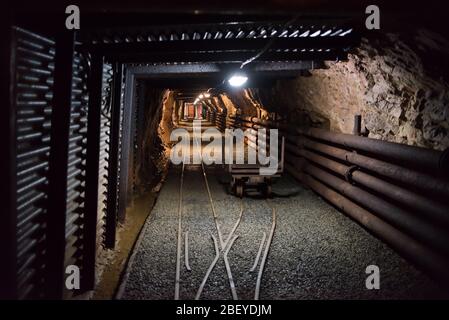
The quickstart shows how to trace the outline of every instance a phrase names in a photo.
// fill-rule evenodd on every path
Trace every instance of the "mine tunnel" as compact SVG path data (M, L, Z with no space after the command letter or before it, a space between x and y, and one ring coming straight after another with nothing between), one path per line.
M7 192L2 193L0 294L6 299L225 299L448 299L449 293L449 109L448 78L449 44L441 11L380 3L381 29L368 30L366 7L357 2L270 2L259 10L249 6L238 7L190 6L176 1L153 8L130 1L126 8L104 2L103 6L84 3L79 8L81 28L67 29L65 7L15 7L3 21L2 76L6 85L2 130L8 152L2 156L2 176ZM274 170L263 173L273 162Z

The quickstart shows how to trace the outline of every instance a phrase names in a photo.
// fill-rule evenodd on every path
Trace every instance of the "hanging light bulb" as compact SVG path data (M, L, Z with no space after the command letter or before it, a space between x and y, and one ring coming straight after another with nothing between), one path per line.
M229 85L233 86L234 87L240 87L247 82L248 78L245 74L239 73L235 73L237 74L233 74L228 80Z

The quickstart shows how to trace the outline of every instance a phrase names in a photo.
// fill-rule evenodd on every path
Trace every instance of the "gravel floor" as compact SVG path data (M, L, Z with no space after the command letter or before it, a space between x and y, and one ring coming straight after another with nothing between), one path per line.
M260 295L260 299L393 299L448 298L447 294L443 293L433 282L410 265L388 247L370 234L353 221L324 201L311 191L304 189L288 176L284 176L272 188L276 196L272 201L277 213L277 225L263 275ZM129 275L122 299L173 299L175 278L178 197L180 168L172 167L144 229L141 242L129 271ZM181 274L180 299L193 299L206 272L215 255L214 245L210 234L217 234L200 166L190 166L185 169L184 186L183 234L189 230L189 251L191 271L187 271L184 265L184 255L181 256ZM257 272L249 272L257 253L263 232L269 233L272 221L272 213L268 201L247 196L243 201L243 218L235 234L239 236L229 252L229 259L239 299L253 299ZM218 167L207 167L208 179L224 241L240 215L241 201L226 192L226 177ZM232 299L222 255L206 283L201 299ZM375 263L380 269L380 290L366 290L365 285L365 267Z

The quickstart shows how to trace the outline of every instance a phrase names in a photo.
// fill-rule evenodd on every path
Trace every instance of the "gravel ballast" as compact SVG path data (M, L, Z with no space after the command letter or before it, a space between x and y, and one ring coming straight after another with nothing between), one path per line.
M448 297L433 281L416 269L386 245L349 218L327 203L310 190L305 189L289 176L284 176L273 185L274 198L270 202L276 209L276 227L261 282L260 299L405 299L444 298ZM122 299L174 299L180 167L172 167L161 190L155 206L142 231L141 240L129 267ZM238 218L243 203L243 218L235 233L238 237L229 252L229 261L239 299L254 299L254 293L260 262L254 272L249 271L254 262L264 231L268 237L272 223L272 211L268 201L254 197L246 197L241 200L229 194L221 167L207 167L208 180L223 239L225 241ZM180 299L194 299L205 273L216 254L211 235L218 236L200 166L186 166L184 176L182 224L183 230L180 283ZM232 299L222 254L202 291L201 299ZM365 288L366 267L373 264L380 268L380 290L369 290ZM188 271L184 265L184 234L189 230L189 260L192 270Z

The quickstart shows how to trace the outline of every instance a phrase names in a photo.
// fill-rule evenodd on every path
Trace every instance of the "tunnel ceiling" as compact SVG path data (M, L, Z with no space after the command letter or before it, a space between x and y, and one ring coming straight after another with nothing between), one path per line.
M217 17L215 22L197 22L202 20L192 14L190 22L185 16L182 23L151 25L151 14L146 25L141 25L142 19L136 20L139 25L129 25L116 27L91 25L83 30L79 39L88 49L105 55L106 60L120 62L140 68L138 72L140 78L146 77L154 80L156 87L188 87L193 84L187 79L196 78L196 87L209 87L222 80L225 74L240 68L244 62L252 61L243 67L246 73L257 74L256 80L248 85L256 86L264 86L275 78L296 76L299 71L312 69L321 67L324 60L345 60L349 50L358 44L360 37L355 24L348 18L306 18L298 16L274 16L270 19L264 15L260 21L253 16L237 16L231 21L228 17L223 21Z
M83 42L92 45L98 50L107 54L108 58L127 63L184 63L188 62L229 63L241 63L259 53L263 48L267 49L257 60L268 62L288 61L327 60L345 59L349 49L358 43L357 33L350 21L344 19L332 20L328 19L304 20L298 17L294 19L280 21L239 21L198 24L167 25L142 27L110 28L93 29L85 32L82 38ZM269 47L265 48L269 41Z

